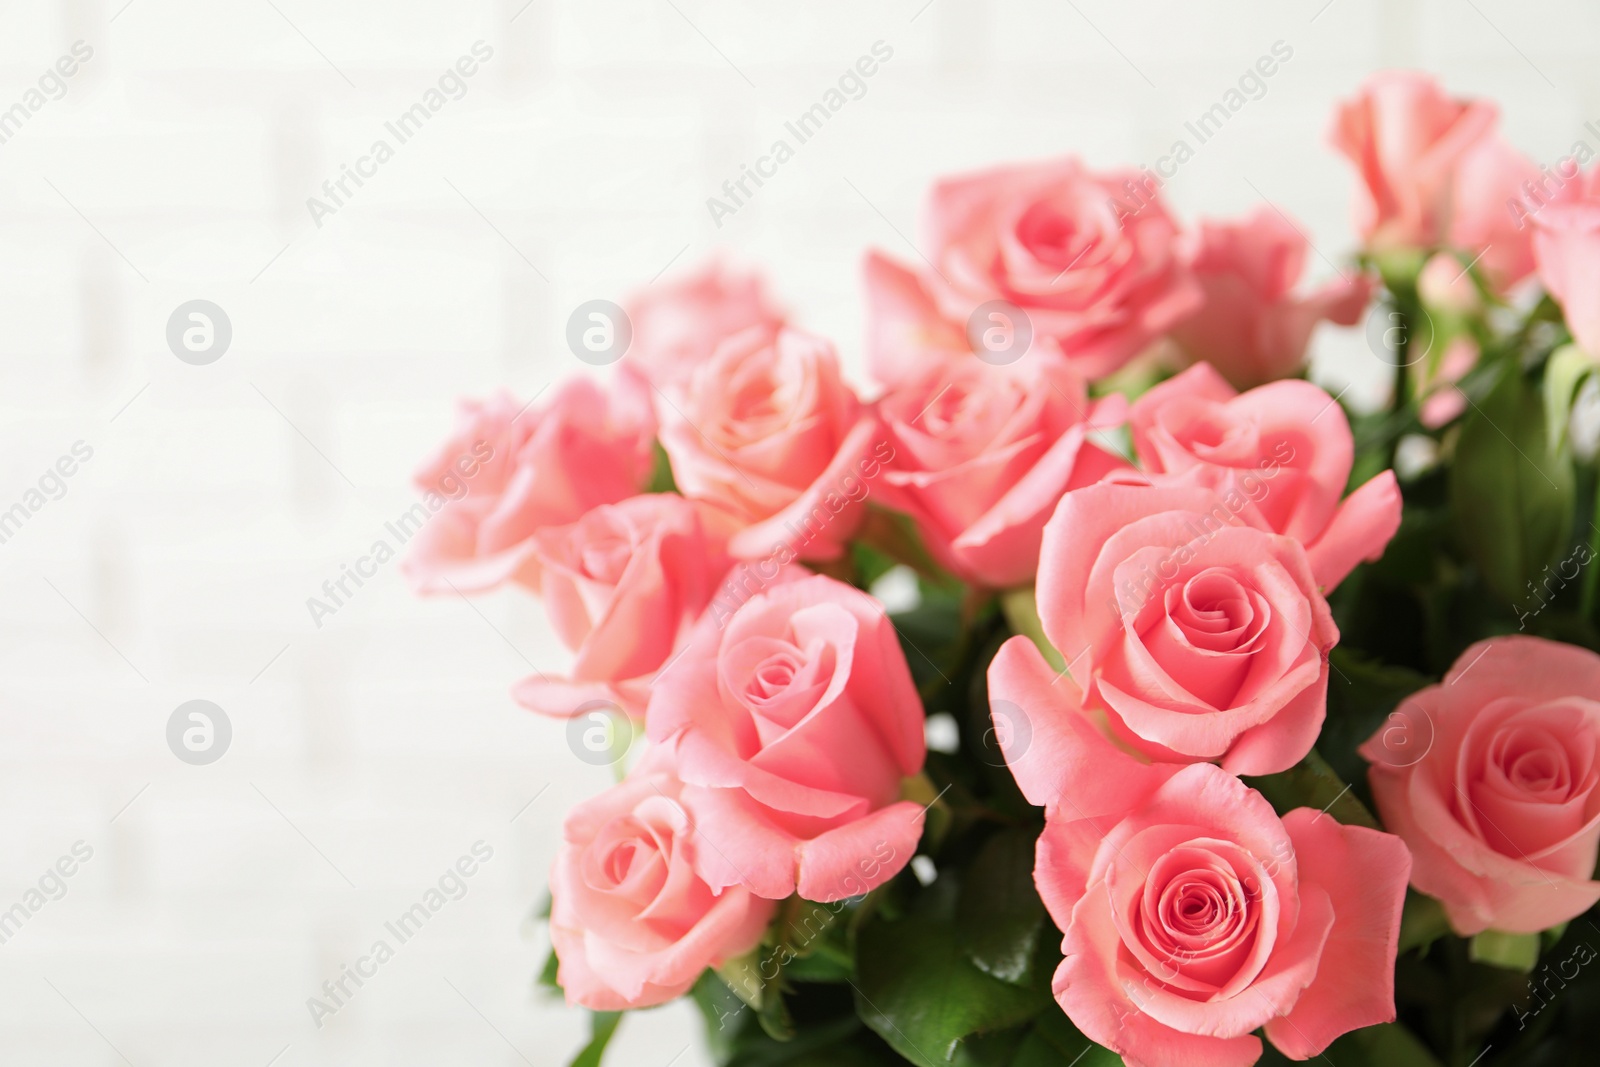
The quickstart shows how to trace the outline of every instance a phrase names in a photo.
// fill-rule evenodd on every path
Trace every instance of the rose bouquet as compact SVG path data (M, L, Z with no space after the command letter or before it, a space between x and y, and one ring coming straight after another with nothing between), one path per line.
M421 590L465 594L513 583L539 596L573 660L563 678L536 672L513 689L524 706L563 719L575 754L616 769L617 783L569 812L550 882L548 984L593 1013L593 1040L573 1063L597 1065L622 1013L688 995L704 1011L712 1057L722 1065L1238 1065L1320 1057L1338 1066L1576 1063L1596 1039L1600 816L1600 657L1594 557L1600 550L1600 186L1582 141L1556 166L1536 167L1502 140L1492 104L1452 98L1424 75L1379 74L1336 111L1331 140L1358 172L1359 250L1321 287L1302 286L1309 242L1274 204L1238 220L1180 225L1148 170L1099 172L1069 158L940 180L929 195L917 262L866 258L868 388L851 387L832 344L792 323L757 278L717 264L599 315L588 362L620 361L603 387L581 377L535 405L503 397L464 406L461 426L418 478L442 502L406 566ZM1308 337L1321 321L1365 328L1389 395L1381 409L1357 414L1304 376Z

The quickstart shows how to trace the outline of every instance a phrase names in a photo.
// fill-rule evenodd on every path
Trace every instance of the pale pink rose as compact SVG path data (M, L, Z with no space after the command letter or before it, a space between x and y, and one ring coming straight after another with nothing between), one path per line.
M1592 356L1600 356L1600 170L1591 171L1582 182L1567 185L1567 195L1559 202L1547 204L1533 219L1533 250L1540 282L1560 304L1569 330L1579 347Z
M1036 350L1014 364L994 367L973 358L937 364L880 400L878 411L895 456L883 476L886 503L911 515L933 557L964 579L995 588L1029 584L1037 568L1043 529L1061 495L1128 464L1088 440L1089 431L1120 424L1126 406L1119 395L1091 402L1082 379L1059 357Z
M1304 545L1318 584L1331 590L1362 560L1376 560L1399 527L1402 500L1392 471L1383 471L1341 501L1354 461L1353 436L1338 402L1317 386L1302 380L1283 380L1238 393L1208 364L1198 364L1142 395L1130 409L1133 443L1144 470L1219 489L1238 488L1245 477L1263 482L1261 492L1246 491L1253 510L1269 529L1294 538Z
M570 1004L608 1011L647 1007L685 994L705 970L756 948L776 906L735 885L714 890L693 872L696 856L705 847L679 798L681 787L666 753L653 750L625 780L569 812L551 879L551 937L559 962L558 979Z
M1489 928L1518 934L1540 931L1572 919L1600 901L1600 882L1594 881L1600 821L1600 655L1572 645L1519 635L1488 639L1465 650L1442 682L1409 696L1360 750L1370 764L1369 781L1383 822L1409 845L1415 860L1412 883L1418 891L1440 899L1456 932L1467 937Z
M932 373L933 368L954 361L971 360L973 352L963 324L944 318L935 300L918 275L877 252L869 250L864 261L864 284L867 307L867 329L866 350L869 371L877 381L892 386Z
M900 799L903 780L919 773L925 756L924 713L895 632L881 604L865 593L825 576L812 576L760 588L730 616L708 611L679 660L656 678L647 711L646 732L653 742L674 747L687 804L710 848L698 851L696 871L714 888L740 885L759 896L780 900L797 892L805 899L826 902L858 895L887 881L910 861L921 834L922 805Z
M1536 188L1542 179L1538 166L1496 134L1479 139L1462 157L1456 169L1454 197L1447 243L1463 251L1494 291L1503 293L1534 272L1532 231L1520 213L1509 206L1520 201L1525 194L1524 183L1532 183Z
M1003 646L988 670L989 690L1000 745L1025 797L1049 809L1063 803L1093 815L1101 792L1137 760L1173 763L1217 761L1230 773L1256 775L1286 771L1310 751L1325 717L1329 651L1339 636L1300 542L1249 524L1247 490L1119 484L1111 480L1067 493L1045 530L1036 593L1043 633L1064 658L1071 679L1052 671L1028 637L1014 637ZM1061 765L1076 766L1066 797L1056 795Z
M1419 405L1419 422L1431 429L1440 429L1466 411L1469 399L1456 385L1477 363L1480 354L1479 347L1470 335L1462 334L1452 339L1445 349L1434 372L1423 384L1424 395Z
M1497 119L1497 109L1488 102L1452 98L1427 74L1404 70L1380 72L1369 79L1355 97L1338 105L1330 137L1334 147L1354 164L1363 183L1357 197L1357 226L1370 248L1428 247L1443 243L1451 217L1458 165L1469 149L1489 134Z
M531 536L541 528L572 523L591 508L635 495L647 485L652 471L655 424L650 404L636 383L623 379L609 392L587 379L572 379L539 408L522 405L504 392L486 401L463 401L457 430L415 476L416 485L426 493L424 504L433 515L422 523L402 568L421 593L483 591L511 579L536 589L539 575ZM476 471L465 479L465 492L452 492L463 480L463 459L479 458Z
M1292 292L1303 274L1308 245L1301 233L1275 210L1264 207L1236 222L1202 222L1190 264L1206 298L1198 312L1175 326L1171 335L1191 361L1207 361L1240 389L1296 374L1304 365L1307 345L1316 323L1325 319L1346 327L1358 322L1372 292L1372 280L1361 274L1330 281L1302 296Z
M1087 1037L1121 1055L1128 1067L1249 1067L1264 1052L1257 1028L1291 1060L1311 1059L1347 1031L1395 1020L1394 967L1410 859L1400 838L1371 829L1345 825L1311 808L1298 808L1280 819L1266 799L1214 765L1202 765L1131 776L1120 784L1115 813L1092 819L1066 810L1049 819L1037 847L1035 878L1041 897L1064 937L1052 992L1066 1014Z
M726 341L688 379L679 398L658 395L662 444L669 457L677 484L685 495L720 507L745 526L730 538L729 553L738 559L757 559L787 549L806 560L836 558L861 522L861 503L869 492L863 475L885 457L871 455L879 436L875 419L842 379L833 346L824 340L786 327L775 332L757 327Z
M1471 315L1482 309L1482 297L1468 270L1454 255L1441 252L1429 257L1417 277L1417 293L1429 307L1446 312L1453 316Z
M1177 228L1148 179L1137 171L1092 172L1073 158L1004 167L946 180L935 186L925 213L925 248L931 265L914 278L877 260L869 261L870 365L878 378L890 385L921 372L925 363L948 356L955 337L967 337L969 318L981 305L1002 300L1025 313L1035 338L1051 338L1084 378L1095 379L1115 371L1200 305L1201 293L1180 260L1175 241ZM914 347L926 338L928 350Z
M596 701L609 701L631 715L642 718L651 678L682 644L729 567L724 548L726 532L718 529L717 516L679 496L652 493L597 507L569 526L540 529L534 535L534 553L541 570L540 594L555 634L576 654L569 678L553 678L542 673L522 680L513 691L518 701L533 710L566 718Z
M720 342L754 326L776 329L785 317L768 296L763 279L753 272L741 272L715 260L686 276L657 283L635 294L625 307L633 333L626 364L663 389L684 380L699 366L709 360Z

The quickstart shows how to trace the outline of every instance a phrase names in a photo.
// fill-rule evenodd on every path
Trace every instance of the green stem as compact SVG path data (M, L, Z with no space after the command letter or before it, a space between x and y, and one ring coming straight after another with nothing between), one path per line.
M1595 497L1593 518L1590 525L1589 548L1589 557L1581 590L1580 608L1581 616L1587 620L1593 620L1597 590L1597 578L1600 578L1600 567L1595 566L1596 562L1600 562L1600 479L1597 479L1594 491Z
M1393 355L1395 362L1391 413L1397 417L1408 408L1410 380L1407 355L1410 344L1410 334L1415 318L1397 297L1392 305L1394 311L1400 318L1398 337ZM1386 467L1393 469L1395 463L1400 435L1391 432L1387 445Z

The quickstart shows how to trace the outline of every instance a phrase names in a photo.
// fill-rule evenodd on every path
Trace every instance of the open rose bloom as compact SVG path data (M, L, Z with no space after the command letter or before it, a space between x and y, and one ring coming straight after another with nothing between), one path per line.
M1600 838L1600 656L1586 650L1535 638L1505 637L1468 648L1441 684L1418 692L1360 750L1370 762L1373 793L1385 822L1406 840L1415 857L1414 885L1443 902L1453 927L1465 935L1491 928L1515 933L1538 932L1579 915L1600 901L1600 883L1594 877Z
M1334 108L1333 145L1351 164L1357 208L1348 240L1310 234L1274 202L1225 222L1171 212L1155 171L1090 167L1072 156L1002 164L930 181L914 259L867 252L861 296L865 346L824 337L781 308L764 276L716 261L637 291L617 328L632 339L618 366L521 403L505 395L463 405L457 428L418 473L404 568L420 590L496 597L478 612L526 662L513 701L550 718L528 771L574 756L595 792L566 815L551 874L546 983L594 1012L626 1012L689 996L705 1016L719 1067L771 1064L1200 1067L1324 1059L1335 1067L1527 1067L1592 1061L1600 933L1600 536L1595 528L1600 380L1600 178L1579 159L1534 165L1491 103L1461 96L1420 72L1380 72ZM596 1067L616 1020L601 1014L580 1062ZM1364 322L1342 347L1381 364L1353 371L1326 342ZM508 604L533 596L544 625ZM452 706L453 718L505 710Z
M914 518L926 544L954 573L994 588L1027 584L1038 569L1039 547L1045 524L1065 491L1093 483L1126 463L1091 439L1094 430L1121 422L1123 406L1118 398L1090 402L1083 382L1061 358L1045 355L1000 368L971 359L936 365L882 399L878 409L895 458L882 477L892 505Z
M693 820L679 800L680 785L668 759L656 754L622 783L570 812L552 878L551 936L561 961L560 980L570 1001L597 1010L612 1010L669 1000L684 993L706 969L756 946L776 906L740 887L714 889L694 873L696 846Z
M1307 755L1326 713L1327 653L1339 636L1300 543L1249 524L1223 497L1200 488L1128 485L1109 482L1068 493L1045 532L1037 599L1044 632L1065 660L1072 681L1060 679L1026 638L1011 638L989 669L991 696L1021 709L1031 725L1021 752L1006 754L1026 796L1048 807L1054 802L1042 788L1062 758L1080 762L1085 772L1067 785L1074 803L1098 805L1095 793L1136 758L1165 762L1217 761L1236 774L1265 774L1286 770Z
M907 864L921 834L923 805L900 799L903 780L920 772L925 753L920 702L887 615L870 597L824 576L781 582L754 595L721 627L711 614L692 638L690 650L656 685L646 720L651 740L674 747L688 803L717 849L701 856L701 871L713 886L743 885L763 896L780 899L796 892L808 900L833 901L867 892Z
M929 265L914 273L879 258L870 262L867 277L874 343L870 356L876 376L893 383L961 350L956 338L968 336L972 313L996 300L1024 312L1035 337L1051 339L1084 377L1098 377L1115 371L1202 304L1201 291L1182 263L1174 240L1177 226L1145 179L1135 172L1096 173L1070 159L1028 166L1007 167L941 182L933 190L924 216Z
M1111 814L1095 820L1062 815L1048 821L1039 842L1035 875L1041 896L1064 934L1062 962L1054 977L1053 992L1067 1014L1087 1036L1122 1055L1131 1067L1186 1064L1248 1067L1262 1054L1257 1028L1290 1059L1309 1059L1349 1030L1394 1019L1392 968L1410 859L1399 838L1362 827L1345 826L1312 808L1299 808L1280 818L1263 797L1217 767L1201 764L1167 774L1151 771L1126 775L1118 785Z

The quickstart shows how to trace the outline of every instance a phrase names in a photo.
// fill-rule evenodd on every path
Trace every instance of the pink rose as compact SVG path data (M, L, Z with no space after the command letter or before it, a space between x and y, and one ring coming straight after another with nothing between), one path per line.
M949 361L970 358L972 351L963 323L944 319L932 294L926 289L920 277L877 252L869 250L864 261L864 284L867 306L867 332L866 349L869 369L874 379L891 386L931 373L931 368Z
M1092 172L1069 158L1033 164L1005 167L942 181L934 188L925 217L925 244L931 265L916 278L874 260L868 271L868 296L874 342L868 358L876 376L889 385L919 372L923 364L947 354L954 337L967 333L972 313L991 301L1003 301L1025 313L1034 338L1051 338L1084 377L1094 379L1115 371L1200 305L1201 293L1182 265L1175 247L1176 226L1145 176L1135 171ZM928 337L932 351L893 347ZM947 326L927 321L934 312ZM927 299L914 295L919 286Z
M1544 180L1537 166L1496 134L1479 139L1462 157L1456 171L1453 207L1447 242L1466 253L1494 291L1504 293L1534 271L1533 232L1522 216L1508 206L1522 200L1525 181L1537 186Z
M1249 1067L1263 1054L1258 1027L1282 1054L1300 1061L1317 1055L1347 1031L1394 1020L1394 966L1410 858L1399 838L1364 827L1348 826L1308 807L1279 818L1265 798L1216 766L1205 764L1129 777L1119 786L1118 812L1096 820L1065 811L1049 819L1037 847L1035 880L1046 907L1065 935L1052 991L1065 1013L1086 1036L1120 1054L1128 1067Z
M633 331L627 362L657 386L667 387L688 377L699 366L709 360L720 342L755 325L775 330L783 322L784 314L771 303L760 275L736 271L715 260L690 275L654 285L634 295L625 308Z
M1600 170L1590 172L1580 184L1567 186L1568 194L1561 202L1547 204L1533 219L1533 249L1540 282L1561 305L1568 328L1579 347L1592 356L1600 356Z
M1431 429L1439 429L1461 415L1467 408L1468 398L1456 385L1478 362L1480 351L1476 342L1466 333L1452 339L1446 347L1433 374L1425 380L1421 388L1423 395L1419 407L1419 422Z
M675 747L686 802L709 846L697 853L697 871L714 888L739 885L760 896L779 900L797 892L807 900L828 902L860 894L888 880L910 860L921 834L922 806L899 799L903 780L920 772L925 754L923 710L895 632L881 604L859 590L824 576L809 576L759 590L726 620L707 612L680 660L657 677L647 711L647 733L652 742Z
M573 522L593 507L635 495L647 485L653 466L654 419L647 398L625 378L609 393L586 378L569 381L546 403L532 410L503 393L487 401L463 401L457 431L414 476L432 518L423 520L403 569L422 593L485 591L509 579L537 588L538 572L532 537L538 529ZM475 456L479 462L470 476L464 468Z
M1417 275L1417 291L1424 303L1435 310L1442 310L1452 317L1473 315L1482 309L1483 299L1470 273L1453 254L1442 252L1431 255Z
M1248 502L1239 489L1221 493L1196 486L1141 486L1107 482L1069 492L1045 528L1037 586L1038 613L1045 635L1066 661L1070 680L1050 668L1028 637L1014 637L1004 644L989 669L989 688L999 742L1023 794L1034 804L1056 805L1059 768L1073 766L1067 802L1093 815L1103 793L1140 760L1176 763L1219 761L1229 773L1257 775L1287 770L1309 752L1324 720L1328 670L1326 655L1339 636L1300 542L1246 524Z
M1292 293L1303 272L1308 244L1299 231L1275 211L1264 206L1241 222L1202 222L1190 265L1206 296L1198 312L1175 327L1171 335L1191 360L1208 362L1241 389L1295 374L1304 365L1306 348L1315 325L1325 318L1345 327L1357 323L1372 292L1372 282L1363 275L1331 281L1300 297Z
M879 412L895 457L883 475L888 504L913 516L929 551L947 567L965 579L995 588L1028 584L1037 569L1043 529L1061 495L1128 464L1087 440L1092 429L1120 424L1125 406L1119 396L1091 403L1083 382L1063 359L1036 351L1016 363L995 367L971 358L936 365L879 401Z
M1600 883L1594 880L1600 825L1600 655L1574 646L1527 636L1505 636L1482 641L1463 652L1442 683L1412 694L1362 747L1376 804L1385 824L1409 844L1415 861L1412 883L1420 892L1440 899L1456 932L1467 937L1489 928L1512 933L1538 932L1577 916L1600 901Z
M1332 144L1356 166L1363 183L1357 206L1357 225L1370 248L1431 247L1445 240L1455 194L1457 168L1465 154L1493 128L1498 112L1490 102L1453 99L1429 76L1415 71L1388 71L1373 75L1355 97L1339 105L1331 133Z
M694 873L695 858L704 846L678 797L681 787L664 752L652 751L627 779L569 812L551 879L552 905L550 933L559 962L558 979L570 1004L610 1011L646 1007L674 999L688 990L705 970L757 947L776 906L737 886L714 890Z
M553 679L542 674L522 680L515 689L517 700L533 710L565 718L596 699L611 701L636 718L643 715L650 680L683 642L727 568L723 541L700 507L673 494L641 495L593 509L572 525L541 529L534 534L534 556L541 569L541 594L553 630L576 655L569 679Z
M1283 380L1239 394L1207 364L1198 364L1143 394L1131 408L1130 423L1135 448L1144 470L1218 488L1243 488L1266 527L1302 542L1319 585L1330 590L1361 561L1377 559L1398 528L1402 500L1392 471L1383 471L1341 502L1354 460L1353 438L1346 417L1334 399L1318 387L1302 380ZM1265 487L1258 493L1241 483L1248 478Z
M661 438L678 485L685 495L722 507L745 526L730 539L729 552L737 559L757 559L789 547L802 559L836 559L860 522L866 470L876 471L878 462L869 455L877 435L876 421L842 379L833 347L825 340L787 328L774 332L756 327L724 342L711 359L697 368L676 400L660 395Z

